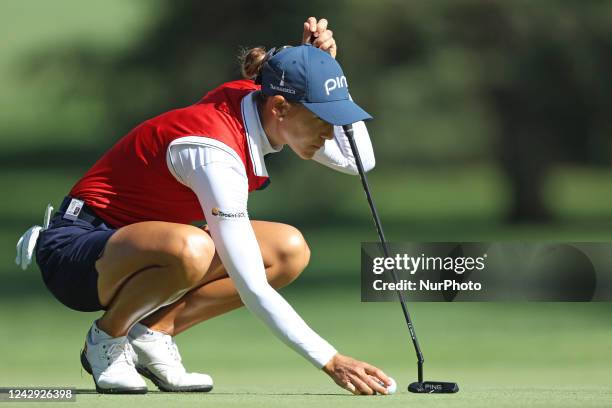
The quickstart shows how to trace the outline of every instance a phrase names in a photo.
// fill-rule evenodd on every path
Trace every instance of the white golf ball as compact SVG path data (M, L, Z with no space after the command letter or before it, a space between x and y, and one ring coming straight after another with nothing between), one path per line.
M397 389L397 384L395 380L389 376L391 383L389 386L386 386L387 391L389 395L395 393ZM376 378L372 376L372 378L385 388L385 385L383 381Z
M392 378L390 377L391 384L385 388L387 388L388 395L389 394L393 394L395 393L397 389L397 385L396 381Z

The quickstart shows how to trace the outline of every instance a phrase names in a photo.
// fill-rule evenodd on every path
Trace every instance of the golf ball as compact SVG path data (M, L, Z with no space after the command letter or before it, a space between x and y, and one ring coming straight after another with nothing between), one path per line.
M390 377L391 384L385 388L387 388L388 395L389 394L393 394L395 393L397 389L397 385L396 381L392 378Z
M397 389L397 384L395 380L389 376L391 383L389 386L386 386L387 391L389 395L395 393ZM374 379L384 387L385 387L385 385L383 381L376 378L372 376L373 380Z

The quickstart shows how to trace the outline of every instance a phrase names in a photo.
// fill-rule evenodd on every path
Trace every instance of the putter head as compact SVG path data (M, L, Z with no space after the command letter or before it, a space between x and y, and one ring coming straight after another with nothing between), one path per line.
M459 391L458 383L449 382L429 381L423 382L415 382L411 383L408 387L408 391L415 393L455 393Z

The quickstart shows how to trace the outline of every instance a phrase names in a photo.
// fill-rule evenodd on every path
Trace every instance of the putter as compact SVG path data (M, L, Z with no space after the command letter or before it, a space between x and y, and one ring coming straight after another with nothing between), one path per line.
M408 391L415 393L455 393L459 391L458 384L453 382L427 381L423 381L423 367L424 359L419 345L414 326L407 308L403 293L397 289L397 293L417 357L418 381L411 383L408 387ZM371 211L383 249L385 256L389 258L389 252L387 243L377 211L372 198L366 176L353 135L353 129L352 124L342 126L347 137L356 162L357 167L361 180ZM393 268L391 271L393 278L397 284L398 280L396 272Z

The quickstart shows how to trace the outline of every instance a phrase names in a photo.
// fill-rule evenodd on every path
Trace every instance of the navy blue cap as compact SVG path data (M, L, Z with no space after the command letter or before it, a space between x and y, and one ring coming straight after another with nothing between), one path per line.
M268 96L281 95L289 101L301 103L308 109L324 121L339 126L351 124L359 121L373 119L370 115L350 99L347 80L338 62L327 53L309 44L284 49L272 57L263 65L260 78L263 93Z

